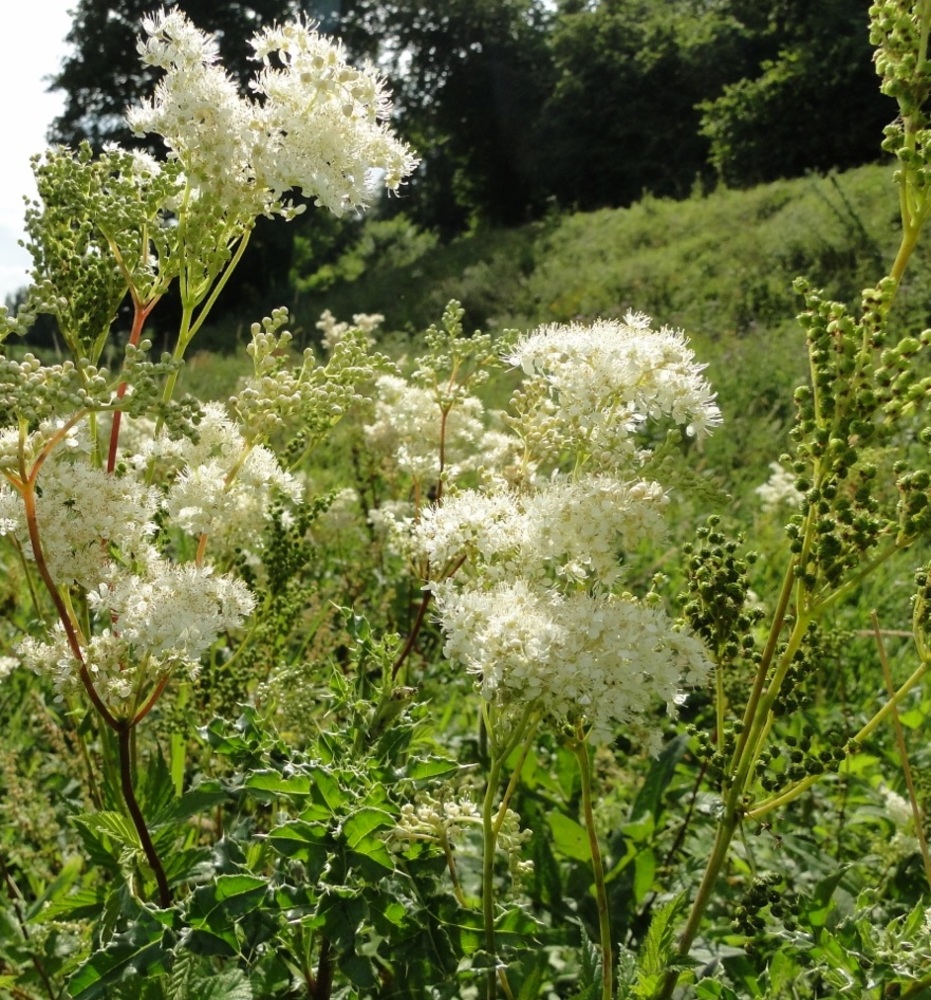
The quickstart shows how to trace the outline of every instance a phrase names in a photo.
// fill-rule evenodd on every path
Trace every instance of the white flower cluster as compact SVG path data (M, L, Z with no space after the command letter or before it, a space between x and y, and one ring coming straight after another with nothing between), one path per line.
M675 629L664 609L626 595L571 593L537 587L519 578L486 589L460 588L450 582L434 586L439 616L447 636L445 653L480 677L483 697L503 704L539 702L549 718L558 723L584 722L594 742L609 742L621 725L629 729L660 699L672 717L684 698L679 686L703 683L710 668L703 645L692 635ZM659 747L649 738L651 751Z
M68 636L60 623L44 638L26 638L19 651L24 665L49 673L62 688L75 686L82 660L101 697L116 717L138 708L152 684L177 667L194 676L202 656L223 633L238 626L253 609L254 601L244 583L218 572L202 559L207 540L214 556L248 548L271 511L274 496L299 500L302 486L281 469L272 451L249 445L220 403L205 406L196 441L157 435L151 422L123 420L118 470L108 473L93 462L100 447L75 428L43 463L36 481L35 515L45 570L58 587L78 588L84 594L89 617ZM0 535L12 535L27 558L36 558L18 486L0 485ZM199 542L196 562L173 562L153 541L160 521L194 537ZM50 435L47 429L23 443L23 453L33 458ZM105 421L98 421L98 434L105 438L109 430ZM157 469L156 485L148 482Z
M228 416L222 403L206 403L197 443L186 440L171 442L164 438L154 439L153 450L159 457L177 462L178 472L168 488L164 505L173 525L192 536L209 535L214 545L219 545L223 551L251 548L257 531L270 515L273 497L277 494L297 503L302 495L302 486L292 475L282 470L274 453L264 446L250 446L243 437L238 426Z
M144 567L144 575L128 574L114 566L110 571L111 582L102 582L88 594L88 604L99 620L111 623L99 632L86 638L81 647L84 663L99 694L117 716L122 714L122 704L132 699L136 708L149 686L174 668L185 669L191 677L198 672L200 658L223 631L237 627L254 608L254 600L243 582L215 573L210 566L178 565L155 558ZM79 665L60 624L45 643L28 636L19 646L23 664L51 676L61 689L76 688Z
M770 463L771 476L768 481L757 487L755 491L760 498L762 510L768 513L776 511L783 507L798 508L804 497L795 485L796 477L777 461Z
M138 45L143 61L166 71L152 98L128 112L128 122L137 134L153 133L161 135L201 196L212 196L239 217L294 212L281 200L288 191L297 189L338 215L366 204L374 188L373 171L379 171L387 188L394 191L418 163L409 149L392 135L385 122L391 109L382 81L371 67L359 71L347 65L340 47L299 22L263 30L250 41L262 67L248 84L260 99L245 98L219 64L216 39L196 28L179 9L173 8L143 19L147 39Z
M463 576L479 576L487 582L499 582L518 576L544 583L555 578L590 586L611 587L621 575L621 555L644 541L659 541L666 533L663 511L668 499L659 484L651 482L622 483L602 473L573 479L557 477L526 494L509 487L486 491L468 490L453 494L440 506L427 509L414 530L414 547L442 579L442 570L466 560Z
M387 459L400 471L420 483L434 484L440 473L440 445L443 440L444 474L451 480L478 467L483 454L484 422L484 405L474 396L465 396L450 410L445 423L435 393L428 389L410 385L405 379L392 375L381 375L375 385L374 420L363 428L367 443L374 453Z
M345 322L339 322L328 308L321 314L320 319L315 325L322 334L321 342L324 349L330 354L351 329L359 330L366 335L370 346L375 345L375 339L371 336L385 320L384 314L366 314L362 313L353 315L352 323Z
M522 369L532 386L524 389L535 405L522 415L524 436L546 441L557 456L560 451L578 452L610 468L629 463L637 455L635 432L648 420L668 419L686 426L689 433L701 437L720 423L720 413L713 393L682 332L665 328L654 330L648 317L629 312L623 323L604 319L591 324L545 325L519 341L506 355L507 362Z
M700 436L721 420L713 394L680 331L653 330L647 317L629 314L626 322L544 327L520 341L507 357L527 378L515 397L519 417L514 423L530 453L517 485L490 485L480 490L449 491L441 504L423 511L411 530L411 556L429 571L429 584L446 638L445 653L479 678L483 697L505 708L533 705L556 725L581 725L594 741L610 741L619 727L641 732L652 749L658 749L656 728L644 733L643 716L660 700L672 716L683 699L682 686L703 683L711 667L701 641L675 625L652 594L640 600L623 590L625 560L643 544L662 541L667 495L660 484L637 478L637 433L647 421L672 420ZM575 465L572 474L555 472L545 479L535 462Z

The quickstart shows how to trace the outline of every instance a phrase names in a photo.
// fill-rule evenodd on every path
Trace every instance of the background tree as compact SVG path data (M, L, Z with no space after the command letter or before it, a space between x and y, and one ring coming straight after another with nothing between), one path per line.
M407 214L448 234L477 219L508 225L524 221L544 200L536 173L540 153L535 147L535 126L552 82L547 40L551 17L543 0L446 0L441 4L424 4L409 0L349 0L343 4L338 30L352 51L382 60L391 79L400 130L424 158L402 206Z
M354 59L372 58L389 78L395 106L395 126L424 159L400 197L378 208L383 215L401 213L447 240L477 222L513 226L540 215L549 204L584 209L630 205L645 193L680 198L717 180L740 186L812 170L855 165L875 159L876 139L888 114L874 82L864 0L775 0L767 5L750 0L556 0L446 0L428 5L414 0L180 0L180 5L201 27L218 33L225 63L242 82L249 74L247 38L262 24L303 11L344 42ZM131 141L121 118L125 107L147 92L153 81L136 59L137 24L156 0L79 0L69 38L74 48L52 85L66 93L66 107L51 129L52 141ZM234 287L226 290L222 307L236 310L245 296L268 307L287 300L321 264L333 264L359 236L356 219L323 228L312 210L291 226L257 231ZM303 242L297 259L292 252L295 238Z
M538 123L536 148L541 152L540 173L544 189L562 204L584 209L629 204L645 192L676 197L686 197L697 179L709 177L708 142L699 133L700 114L696 105L748 68L747 38L732 19L706 7L698 9L692 0L605 0L595 6L564 2L551 32L550 45L555 81Z
M878 90L869 42L867 5L859 0L824 0L816 5L803 0L782 0L773 4L761 5L732 0L729 13L753 40L762 56L755 71L729 82L718 96L711 96L702 103L701 133L710 141L709 159L723 180L731 186L747 186L814 170L843 169L876 159L876 140L889 118L888 102Z

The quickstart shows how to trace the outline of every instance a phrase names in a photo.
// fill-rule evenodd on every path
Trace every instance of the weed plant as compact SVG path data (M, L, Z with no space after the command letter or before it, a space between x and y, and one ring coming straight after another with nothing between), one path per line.
M36 162L40 198L28 214L35 283L17 317L4 316L0 384L0 992L15 998L186 1000L281 998L636 1000L927 996L931 993L928 712L931 491L924 279L913 258L929 212L929 3L886 0L870 8L882 88L900 107L883 146L897 160L898 224L857 193L886 184L880 169L710 198L721 222L702 231L697 205L647 201L623 213L551 220L483 258L479 234L459 244L474 281L472 307L506 319L542 310L560 320L521 332L476 333L431 266L432 243L386 224L306 294L357 268L392 275L430 284L438 321L411 339L405 356L378 343L385 316L350 308L317 317L319 350L301 350L284 309L251 326L247 369L190 352L260 215L292 217L291 188L337 213L361 204L368 166L395 188L416 162L386 127L382 84L301 23L256 36L258 102L238 94L214 58L214 44L174 9L145 19L143 56L166 72L151 102L131 113L137 128L162 134L175 156L161 163L123 151L55 150ZM36 314L54 314L69 354L54 364L10 348ZM182 320L173 352L154 358L147 324L169 294L180 294ZM798 270L799 328L790 327L783 278ZM113 329L122 302L134 316L127 343ZM850 280L818 291L841 257ZM690 309L692 341L675 328Z

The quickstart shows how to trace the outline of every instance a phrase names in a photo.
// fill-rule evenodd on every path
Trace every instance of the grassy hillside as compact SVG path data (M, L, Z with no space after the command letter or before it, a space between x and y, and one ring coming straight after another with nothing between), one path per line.
M358 312L383 312L388 330L414 333L438 319L447 300L455 297L465 305L467 324L485 329L528 328L540 323L622 315L629 310L648 312L657 323L683 328L691 337L720 398L728 430L714 437L705 460L726 478L739 503L782 450L792 414L791 392L808 371L803 339L794 318L800 304L791 284L801 274L835 298L850 300L885 273L898 241L898 213L891 167L869 166L840 175L779 182L744 191L723 190L682 202L647 198L629 208L558 216L516 230L475 232L441 248L428 234L415 234L404 221L374 222L336 270L362 275L295 303L297 326L310 338L318 315L327 307L342 319ZM931 312L931 282L925 256L917 259L897 304L900 321L920 330Z
M814 177L779 182L745 191L722 191L682 202L647 198L629 208L559 216L517 230L476 232L441 248L423 235L415 240L405 224L378 222L350 254L352 266L343 269L363 276L297 302L295 309L311 330L316 316L325 307L340 315L361 311L383 311L390 329L418 329L432 321L449 297L462 300L472 325L498 328L622 313L631 307L698 334L746 334L761 325L782 325L796 308L790 282L801 273L843 299L877 276L896 244L897 206L890 168L869 166L834 177Z

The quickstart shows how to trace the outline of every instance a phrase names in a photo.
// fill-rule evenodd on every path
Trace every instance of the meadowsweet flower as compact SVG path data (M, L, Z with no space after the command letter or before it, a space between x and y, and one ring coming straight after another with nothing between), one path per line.
M446 635L445 654L479 677L483 696L502 705L536 703L556 724L584 722L594 742L610 741L620 727L635 728L657 701L664 702L671 717L684 697L683 687L703 682L711 668L703 647L693 635L677 630L661 607L613 594L594 596L579 591L566 596L555 591L536 588L519 578L487 589L460 588L449 582L434 586L438 613Z
M227 414L221 403L207 403L196 441L166 442L166 453L174 456L181 468L168 489L164 504L172 523L190 535L209 534L214 543L230 548L247 546L255 534L257 525L269 518L275 493L297 502L302 494L302 486L294 476L282 470L274 453L262 446L249 446L236 424Z
M387 551L397 557L413 563L418 557L418 553L415 553L412 541L412 533L415 522L415 505L409 500L389 500L367 510L367 520L377 534L384 542Z
M129 700L142 694L146 684L152 684L177 667L194 677L198 671L200 658L224 631L234 628L253 610L254 600L243 582L213 572L211 567L173 564L154 558L143 575L128 573L113 565L97 585L87 590L88 606L98 623L105 623L103 629L81 640L81 658L98 693L118 717L124 715ZM76 690L79 685L78 674L81 666L59 621L44 639L26 637L17 648L23 665L49 677L60 690Z
M300 211L282 200L287 191L297 190L337 214L366 205L374 189L376 170L387 188L394 191L418 163L407 146L395 138L385 122L391 109L383 82L371 68L355 69L346 64L340 45L329 41L300 22L265 29L250 40L261 68L248 85L261 99L245 98L219 64L216 39L194 27L182 12L173 7L143 20L147 38L137 46L144 62L165 70L152 98L129 111L126 118L136 134L160 134L200 195L214 197L233 216L245 222L261 213L292 215Z
M647 540L658 540L666 534L663 512L667 499L659 484L647 482L624 483L606 475L590 475L575 480L558 476L528 494L509 488L484 491L468 490L448 495L443 504L425 510L419 523L413 529L413 546L437 573L466 561L457 578L473 582L480 577L487 584L518 576L550 584L557 582L609 588L622 576L621 556Z
M18 493L5 484L0 483L0 536L8 535L24 537L26 526L22 503Z
M174 663L182 663L192 672L196 671L200 658L222 632L236 627L254 608L254 600L243 582L231 577L215 573L211 566L177 565L162 561L151 567L147 577L117 573L109 583L102 583L88 593L88 603L97 614L113 621L113 629L127 649L127 658L138 659L140 655Z
M383 375L377 379L373 422L363 427L367 442L373 451L419 482L434 482L440 474L440 446L442 437L444 462L442 471L451 480L476 468L481 456L480 448L485 432L483 420L484 406L475 396L464 396L449 412L445 423L434 392L428 389L409 385L402 377Z
M376 340L371 335L384 321L384 314L354 314L352 323L338 321L328 308L321 315L319 320L315 325L322 334L321 342L324 349L329 353L343 340L348 332L354 329L362 331L366 336L369 346L374 346Z
M577 452L609 465L630 464L637 456L636 434L645 421L667 419L686 426L689 433L700 438L721 421L714 395L682 332L665 328L654 330L648 317L629 312L623 323L604 319L591 324L546 325L520 340L506 353L506 361L523 370L531 387L522 391L530 405L521 416L524 437L545 442L555 458L562 449Z
M775 511L782 507L797 508L804 497L795 485L795 476L778 462L773 462L769 465L771 475L767 482L760 485L754 490L760 498L762 510L767 513Z
M467 795L455 797L436 797L427 792L421 792L414 802L405 803L401 806L398 824L389 836L389 848L401 849L409 843L421 841L458 848L472 835L474 840L480 834L483 820L481 812L474 800ZM521 830L519 815L508 807L502 820L496 839L496 848L507 856L512 879L517 881L533 872L533 862L525 858L526 846L532 835L532 830Z
M127 120L136 135L151 133L161 135L174 156L181 162L190 181L204 193L209 193L245 219L269 210L273 198L256 183L252 161L254 148L261 142L261 127L251 102L244 100L228 74L217 64L218 50L215 38L197 29L178 8L173 8L143 19L143 26L148 38L137 45L143 62L166 70L152 97L127 112Z
M330 41L303 24L294 22L262 30L251 42L264 67L250 86L263 97L263 120L266 136L256 154L257 173L261 183L280 195L293 187L339 216L347 210L364 206L370 200L375 170L381 172L384 185L393 192L418 163L409 148L393 136L386 124L391 108L383 81L371 66L355 69L346 62L340 44ZM281 68L270 65L273 55Z
M18 658L4 655L0 655L0 681L5 680L20 663Z
M39 495L36 502L36 517L41 538L43 556L53 579L60 585L76 584L84 588L93 587L101 579L115 549L126 562L146 563L154 556L150 538L155 534L155 520L159 499L158 491L129 475L121 476L107 473L80 460L72 461L57 454L43 466L38 479ZM25 526L21 522L16 534L28 557L33 555L31 546L24 534Z

